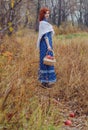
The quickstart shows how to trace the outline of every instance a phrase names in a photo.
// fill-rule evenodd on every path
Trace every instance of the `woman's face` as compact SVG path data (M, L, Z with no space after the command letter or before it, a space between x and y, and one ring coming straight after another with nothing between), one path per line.
M46 10L45 19L48 19L50 14L48 10L47 12Z

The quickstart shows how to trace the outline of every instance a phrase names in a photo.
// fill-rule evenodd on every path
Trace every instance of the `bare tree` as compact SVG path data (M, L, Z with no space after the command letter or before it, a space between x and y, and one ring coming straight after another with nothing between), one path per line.
M20 4L22 0L14 1L16 0L9 0L5 1L5 0L1 2L0 5L1 9L0 20L1 31L3 32L7 30L10 32L8 33L13 33L11 32L15 29L12 27L16 26L16 16L15 11L17 7L19 4L19 2Z
M39 21L38 17L39 19L38 13L39 15L40 6L41 8L40 4L41 0L38 0L37 6L37 10L36 21L36 29L35 27L36 31L38 31Z
M88 28L88 0L84 0L83 4L84 2L84 23Z

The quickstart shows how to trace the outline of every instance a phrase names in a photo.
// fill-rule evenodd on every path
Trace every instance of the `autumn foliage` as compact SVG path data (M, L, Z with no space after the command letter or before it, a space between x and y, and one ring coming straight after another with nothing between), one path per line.
M68 36L67 38L63 36L60 40L60 36L55 36L53 40L54 44L54 48L56 60L57 61L55 67L56 72L57 76L57 81L54 87L49 90L44 90L44 89L40 87L40 83L38 81L38 76L39 58L38 51L36 48L37 34L33 31L27 30L21 31L23 32L20 31L10 37L6 35L3 40L3 42L0 47L1 52L0 53L0 92L0 122L2 125L4 130L5 126L7 130L12 130L10 129L16 130L16 129L20 130L21 128L25 129L27 128L32 130L33 129L39 130L41 128L41 124L47 129L52 127L48 124L52 124L53 121L53 125L58 126L62 126L64 116L60 114L61 112L66 111L61 103L63 101L65 105L69 105L71 110L73 110L76 114L80 115L83 114L87 114L88 110L88 54L88 41L86 35L86 34L80 37L71 38L71 40ZM60 104L59 102L55 99L59 99ZM17 125L12 126L13 123ZM47 121L48 119L48 123L47 125Z

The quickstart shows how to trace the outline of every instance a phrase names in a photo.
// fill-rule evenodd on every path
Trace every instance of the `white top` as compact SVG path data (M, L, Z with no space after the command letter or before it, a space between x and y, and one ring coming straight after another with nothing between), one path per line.
M37 48L39 48L40 42L40 41L42 37L45 33L52 32L53 36L54 35L54 31L52 25L49 23L45 21L40 21L39 26L39 32L37 44Z

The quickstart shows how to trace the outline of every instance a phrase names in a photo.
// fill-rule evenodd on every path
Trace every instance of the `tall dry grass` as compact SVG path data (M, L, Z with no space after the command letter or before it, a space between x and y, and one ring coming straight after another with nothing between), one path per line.
M12 36L11 37L5 36L3 40L3 44L1 45L0 64L1 68L0 69L0 81L1 79L0 88L0 92L1 90L0 97L0 120L1 128L10 130L12 129L14 130L19 129L25 129L23 130L29 129L33 130L34 129L38 130L41 129L46 129L56 127L52 125L55 124L57 125L58 121L60 125L62 121L62 116L61 119L57 121L58 116L61 116L59 113L59 108L56 106L55 108L52 104L54 99L48 97L49 92L47 90L47 96L41 96L42 91L38 88L40 88L37 80L39 78L37 77L38 71L38 61L39 63L38 55L38 51L36 48L36 41L37 37L35 32L31 32L27 30L25 32L25 30L22 32L18 32ZM61 126L57 126L59 130L59 128ZM54 109L55 110L57 111L55 113Z
M36 48L37 35L34 31L28 30L18 31L17 33L12 35L11 37L5 36L3 40L3 44L1 44L0 65L0 75L1 73L0 80L1 80L0 87L1 94L0 95L0 111L0 122L2 125L3 130L5 127L9 130L13 129L14 130L19 129L19 130L23 128L24 130L28 129L35 130L43 129L44 130L51 128L49 129L59 129L62 124L63 120L63 116L61 115L61 111L65 111L62 105L58 104L54 99L58 99L63 100L66 104L68 103L70 107L74 110L80 113L83 112L83 113L87 113L88 103L88 88L87 90L88 84L88 39L85 37L79 37L72 39L59 39L58 36L55 36L53 41L54 43L54 49L57 62L55 66L55 68L57 76L57 81L54 87L55 88L53 88L49 90L45 90L41 88L39 83L38 82L38 68L39 58L38 51ZM12 125L15 124L14 126Z
M81 37L77 38L71 39L68 40L64 39L62 44L62 40L55 41L55 49L57 61L56 67L57 77L58 78L57 83L59 93L63 99L64 98L67 102L68 99L69 104L73 106L71 107L80 112L82 112L81 111L86 113L88 112L87 108L88 110L88 88L87 90L88 84L88 50L88 39L86 38Z
M83 26L83 28L81 25L81 27L77 25L74 25L70 22L65 23L67 22L64 23L64 22L58 27L55 25L54 24L54 28L56 35L60 34L61 35L65 34L65 35L69 34L80 33L81 31L81 33L86 31L87 32L88 32L88 28L87 28Z

